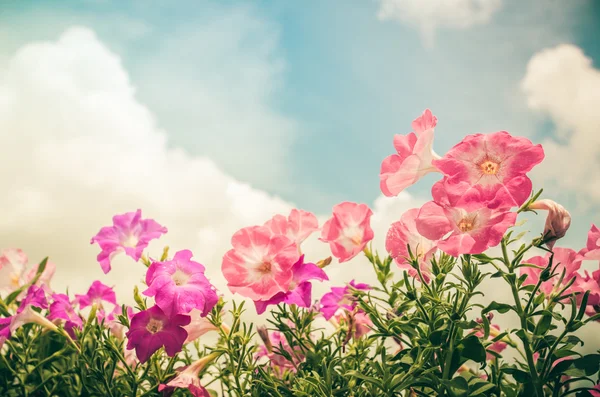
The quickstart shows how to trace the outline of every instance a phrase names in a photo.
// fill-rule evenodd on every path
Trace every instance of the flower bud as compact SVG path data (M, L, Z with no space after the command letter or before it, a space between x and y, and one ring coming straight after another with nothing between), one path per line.
M527 208L534 210L536 209L548 211L543 236L544 234L544 239L550 249L554 246L555 241L561 238L566 234L571 222L571 217L568 211L561 205L551 200L543 199L534 202Z

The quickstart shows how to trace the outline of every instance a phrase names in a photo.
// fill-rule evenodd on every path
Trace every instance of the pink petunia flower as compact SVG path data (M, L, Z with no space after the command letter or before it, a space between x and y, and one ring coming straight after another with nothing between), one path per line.
M28 266L28 257L21 249L4 249L0 255L0 294L5 296L22 287L32 282L37 272L39 264L35 264L30 269ZM44 286L49 290L50 281L54 274L56 267L52 262L47 262L44 270L35 284L37 287ZM25 295L24 291L18 298L23 299Z
M0 318L0 348L4 347L3 346L5 341L11 337L10 325L12 321L12 316L10 317L4 318Z
M162 391L168 388L182 388L186 389L195 397L210 397L209 392L201 385L200 381L199 374L210 362L214 360L215 353L213 353L196 361L182 370L178 369L179 374L165 385L161 384L158 388L158 391Z
M201 264L191 260L193 253L188 250L177 251L172 260L152 263L146 274L146 283L148 287L142 294L151 297L155 297L156 303L167 315L173 314L187 314L193 309L199 309L204 317L209 313L218 301L218 297L215 288L204 275L205 267Z
M82 319L75 311L74 307L75 301L73 303L66 294L53 294L52 297L53 302L50 305L48 319L56 322L60 320L64 321L64 329L74 338L73 328L77 327L78 328L82 327L83 323Z
M324 294L320 301L320 310L327 321L340 309L351 311L355 309L357 305L356 299L352 294L352 289L364 291L372 289L368 284L360 283L356 283L353 279L346 287L332 287L331 292Z
M589 390L589 391L592 396L593 397L600 397L600 384L596 384L594 388Z
M222 266L223 275L228 282L228 287L232 293L238 293L253 300L266 300L278 293L288 291L293 275L293 267L300 257L296 244L286 236L273 234L266 226L252 226L241 229L234 234L231 241L233 248L224 255Z
M189 343L194 341L203 335L207 333L212 331L216 331L218 328L211 323L205 316L202 316L202 312L194 308L189 314L191 320L189 324L184 327L188 334L185 344Z
M600 260L600 229L596 226L593 223L588 233L587 243L585 248L580 251L580 254L584 256L584 259L589 260Z
M437 118L431 114L431 112L428 108L420 117L413 121L412 126L414 131L407 135L396 134L394 137L394 144L397 154L390 155L384 159L381 165L380 178L380 187L383 194L390 197L396 196L403 190L415 183L422 177L428 173L438 171L433 164L433 159L439 159L439 156L433 152L432 147L434 135L434 128L437 123Z
M296 209L292 209L288 217L279 214L274 216L273 218L266 222L264 226L268 227L273 233L286 236L293 241L300 247L300 244L314 232L318 230L318 221L315 215L310 212Z
M593 272L591 276L586 270L583 276L578 273L576 281L573 287L576 292L581 292L577 296L578 303L581 304L583 295L586 291L590 291L588 298L586 308L586 314L591 316L597 313L596 307L600 307L600 269Z
M543 234L547 239L551 239L547 244L550 249L552 249L556 241L564 236L569 228L571 223L571 217L568 211L561 205L549 199L542 199L530 204L528 208L535 210L544 210L548 211Z
M471 201L471 196L481 197L487 202L490 208L510 207L522 205L530 195L532 188L531 180L525 174L544 159L544 153L541 145L534 145L526 138L511 136L506 130L490 134L476 134L465 137L461 142L453 147L443 158L433 160L433 164L447 177L448 189L454 194L460 195L465 202Z
M457 257L463 254L480 254L490 247L498 245L507 229L515 224L517 214L504 210L494 210L487 207L485 202L475 201L455 206L443 206L432 200L422 206L416 220L416 228L421 235L430 240L438 240L437 247L448 254ZM434 199L441 196L434 190ZM448 203L447 198L438 201Z
M557 290L569 282L572 278L577 277L577 272L581 266L582 258L577 252L569 248L555 248L552 266L556 268L555 272L557 275L542 283L539 290L548 295ZM527 274L527 277L522 285L536 285L543 270L548 266L551 254L549 253L545 256L536 256L524 261L524 263L533 264L539 268L525 267L520 267L520 275ZM556 285L560 274L564 269L565 275L562 281L561 285Z
M124 252L136 261L140 259L144 249L147 247L150 241L158 238L163 234L167 233L167 229L151 219L141 219L141 209L135 212L131 212L120 215L113 216L113 226L103 227L96 236L91 239L91 243L98 243L102 251L97 257L103 271L107 274L111 269L111 260L117 253Z
M17 313L21 312L28 306L33 306L42 309L48 309L48 303L45 290L41 287L33 285L28 288L25 298L21 302L19 308L17 309Z
M374 235L370 225L370 219L373 213L367 205L348 202L343 202L333 207L333 215L323 226L320 240L329 243L332 254L341 262L350 260L363 250L367 243L373 239Z
M344 325L349 326L347 341L351 338L358 339L372 330L373 324L369 316L364 311L357 309L349 311L340 308L330 320L337 327Z
M117 316L122 314L122 306L116 306L113 312L107 317L109 321L108 322L107 326L113 336L120 340L124 340L125 336L126 328L119 320ZM129 322L133 318L134 312L132 307L126 306L126 311Z
M411 266L410 262L408 247L409 245L413 255L419 259L419 266L425 282L429 282L431 277L430 260L437 249L437 241L428 239L419 234L416 224L416 219L420 209L411 209L402 214L400 221L393 223L388 231L386 239L386 249L392 258L394 258L399 268L407 270L411 277L418 278L417 270Z
M187 333L183 327L190 323L190 316L178 314L168 316L156 305L148 309L137 313L133 317L130 324L130 328L126 335L128 339L127 349L130 350L135 348L138 359L143 363L147 361L153 353L163 346L168 356L172 357L180 351L187 337Z
M10 332L13 333L19 328L26 324L34 323L39 325L47 329L56 331L58 327L45 317L36 311L34 311L31 305L28 305L19 313L12 317L10 325Z
M289 290L284 292L280 292L276 294L268 300L258 300L254 302L257 310L257 314L262 314L269 305L276 305L280 303L294 304L300 307L310 307L312 303L312 285L310 280L320 280L318 281L329 280L324 271L313 263L304 263L304 256L303 254L292 269L293 273L292 281L289 286Z
M259 359L264 357L268 359L270 365L279 376L281 376L287 371L295 372L297 365L304 360L304 356L299 346L293 349L288 343L284 335L278 331L268 332L266 328L260 326L257 330L263 342L263 345L259 346L257 353L255 354L255 358ZM278 353L283 351L287 352L291 357L291 361L283 355Z
M113 289L97 280L91 285L86 294L82 295L78 294L75 295L75 300L79 305L81 309L83 309L89 306L96 304L98 312L99 321L105 318L105 314L113 311L117 305L116 295ZM104 305L108 304L108 306Z

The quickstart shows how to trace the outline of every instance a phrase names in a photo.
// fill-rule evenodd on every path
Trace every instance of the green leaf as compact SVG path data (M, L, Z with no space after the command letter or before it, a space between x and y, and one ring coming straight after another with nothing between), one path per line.
M511 310L515 310L513 306L506 304L504 304L493 301L482 311L482 315L491 311L497 311L497 312L502 314L507 312Z
M581 376L591 376L597 373L600 369L600 354L589 354L573 361L567 370L564 371L564 375L576 377Z
M536 326L533 333L538 336L543 335L547 334L546 333L550 328L552 321L552 315L550 312L546 312L542 317Z
M530 382L530 377L529 373L514 367L506 367L501 369L501 372L510 375L519 383L524 384Z
M485 362L486 358L486 351L481 342L474 334L465 338L460 342L459 347L462 347L461 356L465 358L470 359L476 362L481 363Z

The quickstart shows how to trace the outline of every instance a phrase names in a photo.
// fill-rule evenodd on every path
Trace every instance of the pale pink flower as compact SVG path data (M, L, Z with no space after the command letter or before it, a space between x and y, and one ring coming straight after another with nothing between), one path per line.
M199 375L202 370L214 359L214 353L196 361L190 365L180 370L178 368L179 374L165 385L161 384L158 388L158 391L162 391L168 388L187 388L194 397L210 397L209 392L201 385Z
M207 333L212 331L216 331L218 328L213 325L206 317L202 315L202 312L194 308L189 314L191 320L189 324L183 327L187 331L188 335L186 340L184 344L186 344L194 341L203 335Z
M408 245L414 257L418 258L421 273L427 283L431 277L430 261L437 248L437 241L428 239L422 236L418 231L416 225L416 219L420 209L411 209L402 214L400 221L393 223L388 231L386 238L386 249L391 257L394 258L398 266L402 269L406 269L411 277L418 278L417 270L411 266L408 248Z
M234 234L231 241L233 248L225 254L222 264L222 271L231 292L236 293L254 300L267 300L279 292L284 292L288 290L293 277L293 267L300 257L297 246L292 240L285 236L273 234L266 226L252 226L241 229Z
M433 165L439 169L447 178L447 188L454 195L460 195L465 202L470 202L473 195L488 202L489 208L509 207L518 206L524 203L530 195L532 188L531 180L525 174L544 159L544 153L541 145L534 145L526 138L511 136L506 130L491 134L476 134L468 136L461 142L453 147L443 158L433 160Z
M136 313L133 317L130 324L130 328L126 335L128 340L127 347L128 351L135 348L139 361L143 363L147 361L153 353L163 346L168 356L172 357L180 351L187 337L187 333L183 327L190 323L190 317L187 315L174 314L168 317L158 306L154 306L146 310Z
M320 280L318 281L329 280L324 271L313 263L304 263L304 254L293 267L293 277L289 287L288 291L280 292L276 294L268 300L258 300L254 302L257 310L257 314L262 314L269 305L276 305L280 303L294 304L300 307L310 307L312 303L312 285L310 280Z
M293 241L300 247L300 244L314 232L318 230L318 221L315 215L310 212L296 209L292 209L288 217L279 214L274 216L273 218L266 222L264 226L268 227L274 234L278 234L286 236Z
M43 327L54 331L58 329L56 325L36 311L34 311L30 305L24 308L21 312L12 317L12 320L10 326L10 332L13 333L19 328L26 324L33 323L37 324Z
M167 233L167 229L151 219L141 219L141 210L118 215L113 216L113 226L103 227L96 236L91 239L91 243L98 243L102 251L100 253L97 258L104 273L108 273L111 268L111 260L118 253L123 252L132 258L136 261L140 259L144 249L147 247L150 241L158 238L163 234Z
M33 265L30 269L28 266L28 257L21 249L4 249L0 255L0 294L6 296L16 290L32 282L38 270L38 264ZM44 285L49 290L49 283L55 272L56 266L51 262L47 262L43 272L38 279L35 285L39 287ZM19 297L20 300L25 296L25 291Z
M353 311L357 306L357 301L352 292L353 290L366 291L372 289L368 284L360 283L356 283L353 279L346 287L332 287L330 292L324 294L319 303L321 313L322 313L326 320L329 320L338 310L343 309L347 311Z
M517 214L504 210L494 210L486 207L484 202L478 202L474 201L460 206L450 206L444 207L432 200L422 206L416 220L416 228L421 235L430 240L438 240L437 247L444 252L455 257L465 254L480 254L490 247L498 245L507 229L514 226Z
M584 272L584 276L577 274L577 279L573 287L575 291L580 292L577 296L578 303L581 303L583 295L586 291L590 291L588 298L586 308L586 313L591 316L597 313L595 307L600 307L600 269L595 271L590 275L587 270Z
M555 248L552 266L556 275L548 280L543 282L540 287L540 291L544 292L547 296L556 291L562 286L567 284L572 278L577 277L577 272L581 266L582 258L577 252L569 248ZM522 285L536 285L543 271L548 265L552 253L547 253L544 257L540 256L535 256L522 262L538 266L535 268L523 266L519 268L521 275L528 274ZM562 281L561 285L556 285L563 270L565 271L565 275ZM574 292L573 286L571 291L566 292Z
M120 340L124 340L126 331L127 330L126 326L121 323L117 316L122 314L122 307L116 306L113 312L110 314L108 323L107 325L112 335L116 338ZM134 314L133 309L127 305L126 310L127 316L130 322Z
M548 247L552 249L556 241L564 236L569 228L571 223L571 217L568 211L561 205L549 199L542 199L530 204L528 208L535 210L544 210L548 211L543 234L546 239L551 238L552 240L547 243Z
M348 332L349 332L347 339L353 338L358 339L372 330L373 324L369 316L363 311L359 309L355 309L354 311L348 311L340 308L330 320L337 328L343 325L349 326Z
M286 371L296 372L296 366L304 360L304 356L299 346L293 349L288 343L284 335L278 331L268 332L266 328L262 327L258 327L258 333L264 343L259 347L257 352L254 357L258 359L265 357L269 360L269 364L280 377ZM286 351L291 357L291 361L279 352Z
M149 268L146 275L146 283L148 287L142 294L151 297L155 297L156 303L168 316L173 310L173 314L187 314L193 309L199 309L205 317L210 312L217 302L218 298L215 288L204 275L205 267L201 264L191 260L193 253L188 250L183 250L176 253L172 260L161 262L154 262Z
M374 235L370 225L370 219L373 213L367 205L348 202L343 202L333 207L333 215L323 226L320 240L329 243L332 254L341 262L350 260L363 250L367 243L373 239Z
M431 112L428 108L420 117L413 121L412 126L415 131L407 135L396 134L394 137L394 144L397 154L390 155L384 159L381 165L380 178L380 188L384 195L389 196L397 196L401 191L415 183L422 177L428 173L438 171L431 161L440 157L433 152L432 147L434 135L434 128L437 123L437 118L431 114Z
M596 225L592 224L590 229L588 233L587 243L585 248L580 251L580 254L582 254L586 260L600 260L600 229Z
M91 306L96 304L99 322L105 317L105 314L113 311L117 305L115 292L112 288L104 284L98 280L95 280L88 290L86 294L82 295L78 294L75 295L75 300L79 305L81 309Z

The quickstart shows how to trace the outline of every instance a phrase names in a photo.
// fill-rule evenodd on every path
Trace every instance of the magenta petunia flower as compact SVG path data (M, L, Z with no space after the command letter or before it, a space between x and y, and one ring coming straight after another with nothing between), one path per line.
M332 287L331 292L324 294L320 301L320 310L326 320L328 320L335 315L338 310L341 309L352 311L357 305L356 299L352 296L352 289L365 291L371 289L368 284L360 283L356 283L353 279L348 286L342 287Z
M113 226L103 227L96 236L91 239L91 243L98 243L102 251L100 253L97 258L104 273L108 273L111 268L111 260L118 253L123 252L135 260L139 260L144 250L148 245L150 241L158 238L163 234L167 233L167 229L151 219L141 219L141 209L135 212L131 212L120 215L113 216Z
M135 314L132 319L130 324L130 328L126 335L128 339L127 349L130 350L135 348L138 359L143 363L147 361L153 353L163 346L168 356L172 357L180 351L187 337L187 333L183 327L190 323L190 316L187 315L175 314L168 316L156 305L148 309Z
M273 233L286 236L293 241L300 247L300 244L314 232L318 230L318 221L315 215L310 212L296 209L292 209L288 217L279 214L274 216L273 218L266 222L264 226L268 227Z
M552 264L557 275L542 283L540 287L540 291L544 292L547 296L568 282L573 278L578 276L577 271L581 268L582 256L572 249L568 248L554 248L554 256ZM520 275L526 274L527 276L522 285L534 285L538 282L540 275L544 269L548 266L551 255L549 252L546 256L536 256L528 259L522 262L537 266L537 268L527 267L520 267ZM565 271L565 275L562 281L561 285L556 285L563 269ZM574 285L571 291L567 291L567 293L576 291Z
M83 309L96 303L98 311L102 313L102 318L104 317L103 313L113 311L117 304L116 299L116 295L113 289L97 280L92 283L92 284L85 295L76 294L75 299L81 309ZM109 303L109 308L105 307L105 303Z
M83 325L83 321L79 315L76 312L74 308L74 302L72 302L66 294L53 294L52 297L53 302L50 305L48 319L54 321L60 320L64 321L64 327L71 335L73 327L80 327Z
M32 284L28 289L25 298L21 302L19 307L16 312L18 313L22 312L27 306L33 306L42 309L48 309L48 303L45 290L41 287L38 287Z
M461 196L465 202L470 201L472 195L483 198L490 208L509 207L518 206L524 203L530 195L532 188L531 180L525 174L544 159L544 152L540 144L534 145L526 138L514 137L504 130L490 134L476 134L465 137L461 142L453 147L443 158L433 160L433 164L447 177L448 189L452 194Z
M580 251L580 254L584 256L584 259L589 260L600 260L600 229L596 226L593 223L588 233L587 243L585 248Z
M410 209L404 213L399 221L392 224L386 236L386 249L392 258L394 258L399 268L407 270L411 277L418 278L417 270L410 265L408 247L409 245L413 255L419 259L419 264L422 276L428 283L431 277L430 260L437 249L437 241L428 239L419 234L416 225L416 219L420 209Z
M233 248L224 255L222 266L222 271L231 292L236 293L254 300L265 300L269 299L279 292L284 292L288 290L293 277L293 266L298 260L300 255L296 244L286 236L274 234L266 226L253 226L244 228L234 234L231 241Z
M348 202L343 202L333 207L333 215L323 226L320 240L329 243L332 254L341 262L347 261L353 258L363 250L367 243L373 239L374 235L370 225L370 219L373 213L367 205Z
M530 204L528 208L535 210L544 210L548 211L543 234L546 238L552 238L552 240L547 243L548 247L552 249L556 241L564 236L569 228L571 223L571 217L568 211L561 205L549 199L542 199Z
M466 202L452 206L452 200L445 192L442 183L437 183L432 190L434 200L424 204L421 208L416 220L416 228L421 235L430 240L438 240L437 245L439 249L455 257L465 254L480 254L490 247L498 245L507 229L515 224L517 214L504 209L490 209L485 201L477 200Z
M310 280L320 280L318 281L328 280L326 273L319 267L312 263L304 263L304 256L303 254L293 268L293 279L289 286L289 290L285 292L280 292L267 300L260 300L254 301L256 308L258 314L262 314L269 305L276 305L280 303L294 304L300 307L310 307L312 303L312 285Z
M415 183L422 177L428 173L438 171L433 164L433 159L439 159L439 156L433 152L432 147L434 136L434 128L437 123L437 118L433 116L430 110L426 109L422 115L413 121L412 126L414 131L407 135L396 134L394 137L394 146L397 153L389 156L384 159L381 165L380 176L380 188L384 195L389 196L396 196L403 190Z
M5 341L11 337L10 325L11 325L12 320L12 316L10 317L4 318L0 318L0 349L3 346Z
M172 260L161 262L154 262L149 268L146 275L146 283L149 287L142 294L151 297L155 297L156 304L168 315L172 314L188 314L193 308L201 311L203 316L207 315L219 300L215 288L204 275L205 267L201 264L192 260L192 252L188 250L183 250L176 253Z

